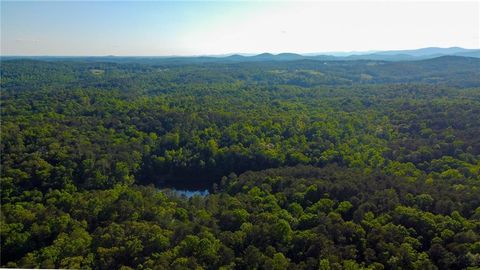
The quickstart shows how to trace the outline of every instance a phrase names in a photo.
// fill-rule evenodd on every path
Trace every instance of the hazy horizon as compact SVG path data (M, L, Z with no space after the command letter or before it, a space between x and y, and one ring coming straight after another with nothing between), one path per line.
M348 52L353 53L393 50L408 50L428 47L480 49L479 2L281 2L62 2L27 2L1 1L1 56L166 56L193 56L270 53L274 54L285 53L311 54Z
M431 48L447 49L454 48L459 48L467 50L480 50L480 48L466 48L457 46L447 47L440 47L430 46L428 47L417 48L395 49L380 50L358 51L336 51L314 52L297 53L295 52L286 52L272 53L267 51L263 52L255 53L246 53L238 52L219 54L203 54L181 55L116 55L112 54L98 55L4 55L0 54L1 57L159 57L163 58L176 57L226 57L234 55L249 56L253 56L263 54L270 54L274 55L285 54L296 54L304 56L314 56L318 55L335 56L340 56L363 55L372 54L384 52L397 51L404 51L417 50Z

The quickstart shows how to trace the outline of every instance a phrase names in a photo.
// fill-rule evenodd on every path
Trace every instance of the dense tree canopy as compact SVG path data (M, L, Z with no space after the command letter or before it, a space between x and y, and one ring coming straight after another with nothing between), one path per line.
M3 61L1 71L1 265L5 267L43 268L150 269L475 269L480 263L480 60L460 57L442 57L435 59L411 62L353 61L283 61L240 63L104 63L88 61L39 61L25 60ZM184 183L211 186L209 195L185 197L158 188Z

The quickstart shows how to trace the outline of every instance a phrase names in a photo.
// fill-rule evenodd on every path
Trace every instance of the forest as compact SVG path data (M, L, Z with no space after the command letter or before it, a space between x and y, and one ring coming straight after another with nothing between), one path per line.
M129 269L319 269L323 270L384 269L480 269L480 58L444 56L431 59L412 61L349 60L341 61L313 60L228 62L170 61L159 59L129 59L119 62L79 59L43 60L11 59L1 60L1 182L0 203L1 267L18 268ZM175 190L185 186L208 189L208 194L185 196Z

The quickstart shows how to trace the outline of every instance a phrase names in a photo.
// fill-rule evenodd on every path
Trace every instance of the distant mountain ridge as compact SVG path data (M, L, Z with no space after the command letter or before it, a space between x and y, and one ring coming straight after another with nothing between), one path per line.
M54 61L59 60L88 61L129 62L134 62L138 61L147 62L151 61L169 63L188 63L231 62L273 61L319 60L325 61L360 60L393 61L408 61L430 59L445 56L455 56L480 58L480 49L467 49L459 47L442 48L436 47L428 47L411 50L396 50L372 52L368 52L336 53L301 54L285 52L287 53L272 54L267 52L255 55L234 54L227 56L164 56L88 56L84 57L76 56L1 56L0 60L21 59L33 59Z
M423 48L411 50L400 50L384 51L378 52L375 54L388 55L395 55L402 54L414 56L424 56L442 54L454 55L455 54L464 52L468 51L472 51L470 49L466 49L459 47L442 48L436 47L426 47L428 48Z
M354 55L348 56L345 58L354 59L379 60L392 61L418 60L434 58L444 56L458 56L473 57L480 58L480 49L466 49L458 47L443 48L435 47L429 47L413 50L402 50L382 51L369 54Z

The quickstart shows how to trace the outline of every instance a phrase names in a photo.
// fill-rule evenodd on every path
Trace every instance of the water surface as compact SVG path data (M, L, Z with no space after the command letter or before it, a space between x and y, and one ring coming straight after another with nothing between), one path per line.
M196 190L178 189L169 189L173 192L181 196L184 196L188 198L198 195L199 196L206 196L210 194L209 190L208 189L202 190Z
M175 194L180 196L184 196L188 198L198 195L199 196L205 196L209 195L213 183L209 180L203 179L191 180L177 179L175 180L171 180L162 184L157 185L159 189L163 191L175 193Z

